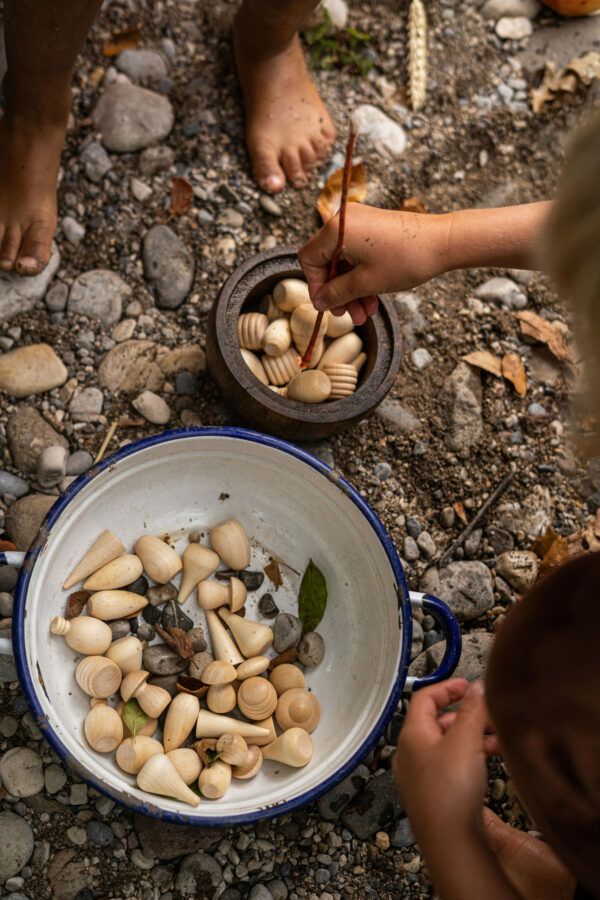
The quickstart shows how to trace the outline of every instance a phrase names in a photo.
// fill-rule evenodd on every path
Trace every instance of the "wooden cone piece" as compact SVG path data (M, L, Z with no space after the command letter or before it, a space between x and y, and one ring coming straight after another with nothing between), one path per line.
M244 661L244 658L227 632L223 624L214 610L207 609L205 613L212 646L212 652L215 659L224 660L235 666Z
M237 644L246 658L260 656L273 641L273 632L271 628L258 622L243 618L238 615L231 613L228 609L221 607L218 612L233 634Z
M83 589L94 591L117 589L132 584L140 577L143 571L142 561L135 554L124 554L111 561L95 572L84 582Z
M245 737L246 741L249 746L253 746L262 747L275 741L277 737L273 716L270 716L263 720L257 721L253 724L259 726L267 732L267 734L260 737Z
M119 590L105 590L92 594L87 603L87 609L91 616L106 621L128 617L136 614L148 605L148 599L131 591Z
M124 771L130 774L137 774L149 758L154 755L162 755L164 751L162 744L157 740L149 736L137 734L135 737L131 737L124 740L117 749L116 758L117 765Z
M163 742L166 753L176 749L183 743L195 726L200 708L199 698L187 693L179 693L173 699L169 705L164 726Z
M125 553L126 549L119 539L106 529L97 539L63 584L65 590L71 587L99 569L120 555Z
M153 535L144 535L137 540L135 547L135 552L142 562L145 572L155 581L160 584L166 584L182 567L182 560L176 552L168 543Z
M263 759L269 759L295 767L305 766L311 760L313 753L313 744L309 734L303 729L295 726L286 731L272 743L262 748Z
M140 788L151 793L175 798L183 801L195 807L201 802L201 798L190 789L178 773L171 760L165 755L158 754L149 758L137 775L137 783Z
M196 725L196 737L201 738L218 738L228 732L232 732L240 734L246 739L256 737L260 738L269 736L269 730L258 725L252 724L230 717L213 713L207 710L201 709L199 713Z
M200 774L198 781L198 785L203 796L209 799L218 799L224 795L231 782L231 766L219 760L208 766L204 767Z
M185 549L182 556L183 566L182 578L177 601L182 604L189 596L199 583L210 576L218 567L220 560L218 554L208 548L196 543L190 543Z
M188 785L196 781L199 776L202 769L202 764L197 753L192 748L178 748L170 751L166 754L167 758L172 762L183 781Z

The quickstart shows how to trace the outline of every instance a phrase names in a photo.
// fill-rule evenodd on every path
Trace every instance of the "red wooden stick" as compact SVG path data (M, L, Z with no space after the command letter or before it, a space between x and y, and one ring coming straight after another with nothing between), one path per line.
M328 276L329 281L336 277L339 260L345 237L345 224L348 192L351 178L352 160L356 139L356 134L353 129L351 121L349 136L346 151L342 184L342 190L339 214L339 220L338 239L330 265ZM300 362L300 368L304 369L309 365L314 347L317 340L324 313L319 310L315 323L314 329L310 340Z

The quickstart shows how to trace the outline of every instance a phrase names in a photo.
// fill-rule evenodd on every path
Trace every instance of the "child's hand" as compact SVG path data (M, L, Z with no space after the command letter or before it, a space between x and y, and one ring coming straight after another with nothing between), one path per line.
M446 253L449 239L450 217L427 215L386 210L350 203L347 212L342 258L351 265L352 269L328 282L328 270L338 238L339 214L334 217L300 249L298 257L308 283L310 296L316 309L336 308L340 315L347 308L356 324L362 324L377 308L373 294L409 290L445 270Z

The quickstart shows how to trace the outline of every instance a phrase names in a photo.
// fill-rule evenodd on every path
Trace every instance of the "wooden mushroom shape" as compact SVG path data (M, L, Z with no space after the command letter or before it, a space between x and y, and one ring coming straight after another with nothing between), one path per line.
M166 752L177 749L185 740L195 726L200 708L200 702L196 696L182 692L175 696L169 705L164 726L163 741Z
M106 529L97 539L63 584L64 590L68 589L120 555L125 553L126 549L119 539Z
M149 736L136 734L136 736L125 739L117 749L116 758L117 765L124 771L130 774L137 774L151 756L156 755L162 755L164 752L161 742Z
M216 659L205 666L202 671L201 675L201 679L205 684L212 685L222 685L229 684L236 680L237 674L236 670L232 664L224 660Z
M205 611L207 624L211 641L213 654L217 660L224 660L234 665L243 662L244 658L234 642L227 632L223 624L214 610L209 609Z
M311 760L313 753L313 745L310 736L303 728L293 727L283 733L272 743L262 748L263 758L273 760L294 767L301 767L305 765Z
M231 765L240 765L246 761L248 754L248 746L244 738L239 733L231 732L227 732L220 737L216 744L216 750L221 760Z
M273 642L273 632L271 628L263 624L232 613L227 608L220 608L219 613L232 633L239 648L246 658L262 655L264 651Z
M171 695L164 689L156 685L146 684L150 673L146 671L138 670L127 674L123 679L121 686L121 695L125 703L134 696L144 712L153 718L158 718L166 708L171 700Z
M299 727L310 733L316 728L320 721L321 711L319 702L313 693L302 688L293 688L284 692L278 699L275 715L278 724L284 731L294 727Z
M188 787L177 771L172 761L163 754L157 754L149 758L137 775L137 783L140 788L151 793L175 798L183 801L194 807L199 805L201 798Z
M277 695L274 688L268 680L257 676L254 676L242 681L237 696L237 703L242 714L253 720L261 720L273 714L277 706Z
M229 581L228 592L228 602L230 611L234 613L240 610L245 605L247 594L247 589L241 580L235 576L232 576Z
M190 543L185 549L182 556L183 573L177 600L182 604L197 586L212 574L217 568L220 562L218 554L198 543Z
M274 668L269 676L269 680L275 689L278 696L291 689L296 688L305 688L305 678L301 669L292 664L287 663L283 663Z
M269 657L261 655L247 659L237 667L236 674L237 679L242 681L250 677L257 676L261 674L267 670L270 662Z
M172 762L175 768L185 784L189 785L196 781L202 769L202 763L197 753L192 748L177 748L166 753L166 757Z
M153 580L160 584L166 584L182 567L182 560L173 548L164 541L154 535L144 535L137 540L135 547L135 552L142 562L144 570Z
M210 685L206 697L206 703L209 709L214 713L223 714L230 712L235 708L237 701L236 691L232 684Z
M81 660L76 669L75 678L80 687L91 697L106 698L115 693L118 689L122 679L121 671L116 663L102 656L92 655Z
M226 566L237 571L244 569L250 564L250 544L246 533L242 525L236 519L230 519L212 528L210 532L210 540L214 549Z
M112 642L106 652L106 658L113 660L119 667L123 675L139 670L142 664L143 646L142 642L134 635L127 635Z
M133 616L148 605L148 599L134 592L116 589L96 592L87 600L87 608L90 615L102 620L106 621Z
M107 753L117 748L123 739L123 724L119 713L113 708L104 703L99 703L92 707L86 717L84 724L84 733L87 741L93 749L101 753Z
M112 631L106 623L92 616L78 616L68 620L58 615L52 621L50 627L51 634L64 635L66 643L77 652L86 655L103 655L112 642Z
M260 737L265 737L269 735L268 729L247 722L223 715L215 714L207 710L201 709L199 713L196 725L196 737L201 738L218 738L227 732L235 732L241 734L244 738Z
M109 562L92 574L83 584L84 589L94 591L117 589L132 584L141 576L143 569L142 562L136 554L124 554Z
M248 748L248 754L245 761L238 765L232 766L232 775L239 779L248 779L255 776L262 766L263 758L261 750L259 746L254 745Z
M136 733L137 736L148 736L152 737L155 733L158 727L158 719L145 715L145 720L141 726L137 728ZM124 719L123 721L123 734L124 738L134 737ZM117 704L116 709L120 716L123 717L123 710L125 706L125 702L122 700Z
M217 760L209 766L205 766L201 772L198 781L198 785L202 795L209 799L217 799L223 796L229 787L231 780L231 766L219 760Z
M216 581L207 581L199 582L197 594L198 603L201 608L206 610L213 609L226 605L230 602L230 592L227 586Z

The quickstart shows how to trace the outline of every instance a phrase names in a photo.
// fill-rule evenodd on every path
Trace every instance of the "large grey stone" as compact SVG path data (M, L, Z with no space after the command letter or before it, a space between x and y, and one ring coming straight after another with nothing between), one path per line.
M13 464L20 471L25 474L34 474L37 470L37 457L48 447L59 445L68 449L68 442L63 436L57 433L35 408L27 406L22 406L9 418L7 426L7 436Z
M356 131L381 155L395 157L400 155L404 152L406 145L406 134L399 124L394 121L377 107L370 104L364 104L357 107L352 114L352 118Z
M0 470L0 493L3 494L8 493L18 498L27 494L30 488L28 482L18 476L4 470Z
M174 858L197 851L210 849L222 839L225 830L211 827L190 827L168 823L135 814L134 827L140 841L144 855L150 858L165 860Z
M456 451L467 450L479 441L483 430L482 413L482 395L480 375L465 363L459 363L446 380L440 397L448 427L445 437L445 442L450 449Z
M24 819L10 811L7 810L0 812L0 884L4 884L6 880L17 874L27 863L33 851L34 845L34 837L31 827Z
M41 791L44 786L44 777L41 757L33 750L26 747L14 747L4 753L0 760L0 777L5 788L12 796L21 798L33 796Z
M518 54L518 58L527 74L531 75L544 70L547 61L555 63L558 70L573 60L589 51L600 52L600 16L588 16L567 21L563 18L556 24L537 29L529 40L526 48Z
M143 259L145 276L153 285L156 292L158 305L165 308L176 308L181 304L191 289L194 275L194 265L193 256L180 239L167 226L158 225L149 230L144 240L143 251Z
M512 588L523 593L533 586L537 578L539 569L538 558L532 551L516 550L511 550L501 554L496 561L495 568L499 575L503 577Z
M130 152L142 149L158 142L167 137L173 127L174 115L172 106L167 98L159 94L131 84L116 82L106 89L101 96L92 116L94 126L99 130L103 143L107 149L116 152Z
M521 531L527 536L534 539L540 536L545 532L551 521L551 499L548 489L540 485L536 485L533 491L520 502L508 502L497 507L495 518L499 525L514 535Z
M446 603L459 621L463 622L478 618L493 606L493 590L491 573L483 563L478 561L467 562L455 562L440 570L436 568L429 569L424 575L421 584L421 589L438 597Z
M142 49L123 50L116 59L116 65L118 69L126 74L134 83L145 83L158 80L167 75L167 67L161 55L155 51Z
M413 413L402 405L399 400L391 399L384 399L377 409L377 414L383 422L398 432L403 433L413 431L420 431L422 428L422 423Z
M364 765L359 765L355 770L336 786L318 799L318 808L321 818L331 821L338 821L345 810L356 796L367 785L370 775L368 768Z
M53 242L49 263L41 273L32 277L24 277L13 272L0 271L0 322L21 315L34 307L36 303L43 298L51 281L59 267L60 261L60 255L55 244Z
M89 871L89 867L83 859L76 859L77 851L73 849L64 849L58 851L52 858L47 869L48 876L52 889L52 900L74 900L78 893L86 888L93 877Z
M488 658L493 642L493 635L486 632L472 632L463 636L461 656L457 667L452 676L456 678L464 678L470 682L483 679ZM409 675L415 677L422 678L435 672L439 667L445 652L445 642L440 642L431 646L417 657L412 663L409 669Z
M475 289L475 296L485 301L491 301L501 306L506 309L515 310L524 309L527 305L527 294L513 280L509 278L497 276L489 279Z
M108 325L117 323L121 316L123 303L128 300L132 292L130 287L114 272L104 269L97 269L81 273L75 280L71 288L68 303L68 312L88 317L95 316Z
M391 771L387 771L371 779L364 791L354 801L352 811L346 813L343 817L343 822L359 840L368 840L378 831L385 827L402 815L403 809L398 796Z
M100 385L115 393L121 391L138 391L149 390L154 391L162 389L165 379L165 374L158 364L157 360L166 349L152 341L142 340L129 340L117 345L106 354L99 367L98 376Z
M56 496L34 493L19 499L10 506L6 515L6 531L18 550L23 551L28 550L38 533L47 513L56 500Z
M222 878L222 869L218 862L209 854L202 852L195 852L184 858L179 868L174 888L184 897L193 897L212 896L211 887L216 888Z

